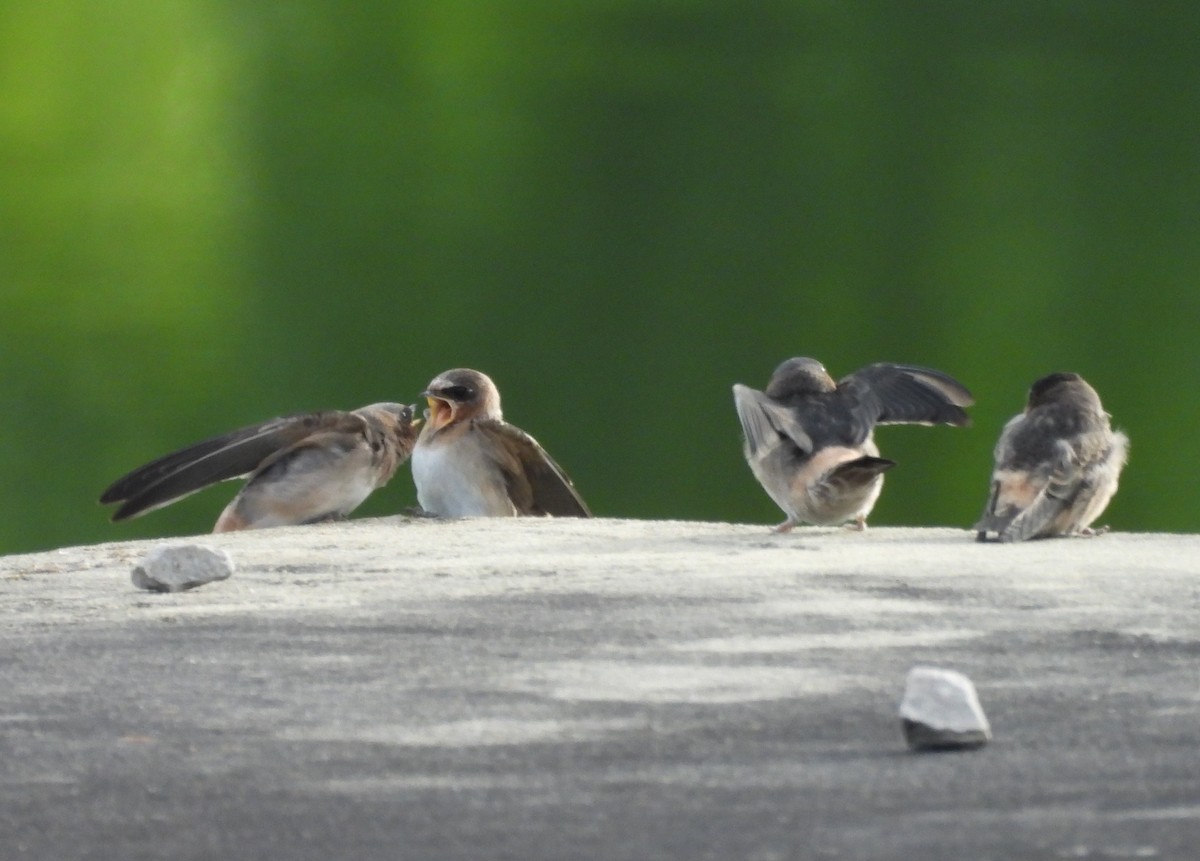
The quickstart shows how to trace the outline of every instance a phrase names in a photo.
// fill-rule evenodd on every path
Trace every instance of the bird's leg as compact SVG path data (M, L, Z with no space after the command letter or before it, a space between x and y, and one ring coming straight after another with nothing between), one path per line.
M302 521L301 525L308 525L324 523L342 522L348 520L347 516L340 512L332 512L308 520Z
M407 517L418 518L423 518L438 519L440 515L427 511L419 506L410 506L403 509L402 514Z
M788 519L774 527L773 527L771 531L778 534L782 534L790 532L798 522L789 517Z
M854 531L864 532L867 530L866 517L865 513L858 515L850 526Z

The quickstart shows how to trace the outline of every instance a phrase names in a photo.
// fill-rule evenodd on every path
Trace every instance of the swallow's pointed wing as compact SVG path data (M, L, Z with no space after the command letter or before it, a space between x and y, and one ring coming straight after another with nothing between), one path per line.
M498 460L505 477L508 493L519 515L570 517L591 517L591 512L567 475L534 438L522 430L506 422L494 420L476 422L476 428L485 435L491 449L498 453Z
M1070 500L1064 497L1065 487L1060 483L1053 484L1035 475L1026 473L1000 473L994 476L983 515L974 527L979 540L986 540L989 535L994 533L997 539L1003 541L1021 541L1039 537L1069 506Z
M922 367L880 363L862 368L838 382L838 394L848 400L856 420L876 424L943 424L966 426L971 422L963 408L974 403L973 397L967 388L950 376L939 371Z
M362 418L349 413L327 411L276 418L194 444L139 467L110 485L100 497L101 504L122 503L113 516L114 521L132 518L164 506L220 481L246 476L277 459L312 435L323 432L336 431L361 433L364 423Z
M1082 486L1082 472L1077 465L1064 464L1055 467L1048 480L1029 506L1015 514L1004 527L997 530L1002 541L1025 541L1045 534L1059 517L1072 506Z
M752 460L761 459L782 444L794 447L796 456L803 457L812 453L814 445L813 440L802 424L797 411L776 403L764 393L741 384L734 384L733 391L736 409L746 442L746 457Z

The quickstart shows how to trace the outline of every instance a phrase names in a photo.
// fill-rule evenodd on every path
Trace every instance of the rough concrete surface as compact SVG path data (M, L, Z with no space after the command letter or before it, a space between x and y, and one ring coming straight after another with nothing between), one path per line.
M1196 858L1200 849L1200 537L1123 533L1013 545L977 545L967 531L948 529L803 530L776 536L762 526L610 520L415 520L396 518L204 537L232 554L238 574L183 594L148 594L131 586L130 571L152 542L119 543L0 558L0 856L4 859L688 859L865 859ZM917 754L906 751L897 711L907 670L917 663L958 670L973 679L995 735L990 745L971 752Z

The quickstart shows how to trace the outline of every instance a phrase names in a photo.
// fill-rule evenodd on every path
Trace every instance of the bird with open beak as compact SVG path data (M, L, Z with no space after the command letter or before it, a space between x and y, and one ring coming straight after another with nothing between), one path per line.
M428 514L449 517L493 516L558 516L591 517L590 511L566 474L529 434L503 420L499 390L487 375L472 369L452 369L436 376L423 393L428 405L426 422L413 449L412 470L420 506Z
M989 495L982 518L975 526L978 541L986 541L993 533L999 541L1017 541L1043 537L1095 534L1090 526L1104 511L1117 490L1119 475L1127 460L1128 436L1112 429L1096 390L1077 373L1054 373L1037 380L1030 389L1025 409L1005 424L994 452L994 466Z
M114 482L101 496L101 504L121 503L111 519L118 521L140 516L226 479L249 477L244 486L223 511L212 531L220 532L309 523L344 518L376 489L386 484L413 450L421 420L414 418L414 407L395 403L378 403L352 411L319 411L276 418L197 443L146 464Z
M872 435L878 424L946 424L964 427L970 420L962 408L973 403L972 395L960 382L939 371L921 367L882 363L870 365L836 382L816 359L799 357L782 362L774 371L764 392L737 383L733 388L735 405L745 438L744 453L755 477L788 518L774 529L784 533L800 523L832 526L851 523L861 531L882 489L883 474L896 463L881 457Z

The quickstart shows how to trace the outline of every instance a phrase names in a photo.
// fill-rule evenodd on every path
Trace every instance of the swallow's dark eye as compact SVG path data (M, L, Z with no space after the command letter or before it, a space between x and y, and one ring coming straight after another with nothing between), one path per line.
M473 390L467 386L463 385L453 385L447 387L442 390L444 395L448 398L455 401L463 402L472 398L474 394Z

